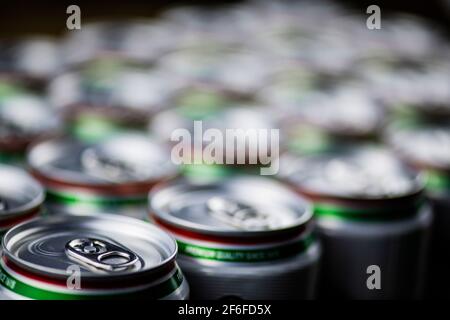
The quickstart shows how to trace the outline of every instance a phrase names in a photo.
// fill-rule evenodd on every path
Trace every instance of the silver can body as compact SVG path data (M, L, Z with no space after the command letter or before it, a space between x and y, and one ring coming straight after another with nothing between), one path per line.
M179 255L178 262L192 287L191 294L192 299L206 300L232 299L259 300L269 299L273 300L314 299L316 294L316 284L319 268L319 261L321 250L319 243L315 242L307 251L294 257L281 260L261 263L233 263L213 262Z
M450 235L448 231L450 228L450 218L449 214L450 210L450 195L442 194L438 195L429 195L429 198L432 205L434 217L432 232L432 244L430 250L430 264L428 270L428 275L427 298L446 298L444 299L450 298L450 291L448 290L449 282L445 276L449 267L449 262L450 256L447 251L447 245L450 240Z
M179 254L177 259L191 286L191 298L205 300L232 299L313 299L315 295L321 248L312 232L314 228L314 223L309 205L304 199L284 186L270 179L243 175L231 177L217 183L194 183L187 181L176 181L170 185L165 184L155 188L150 194L150 211L154 223L172 234L178 243Z
M427 298L450 298L448 287L450 283L447 279L446 274L449 267L450 257L447 253L447 244L450 240L449 232L450 228L450 159L449 155L450 145L450 125L446 117L441 117L440 121L432 122L426 119L422 119L414 121L406 119L402 121L393 122L386 130L386 140L390 145L404 160L422 171L426 179L426 189L428 198L433 208L434 220L432 228L432 238L430 252L427 293Z
M398 159L392 152L378 147L358 146L322 154L303 157L283 158L285 171L281 174L299 193L312 200L317 221L317 231L323 247L323 259L320 277L320 298L365 300L370 299L411 299L420 298L423 293L429 240L433 215L429 205L424 198L424 180L421 174Z
M321 278L321 293L323 297L346 299L380 299L384 300L397 299L417 299L422 297L424 286L427 251L432 220L431 208L427 206L414 216L403 220L378 222L346 221L337 218L323 217L318 219L318 229L324 250ZM368 268L373 265L379 266L381 289L367 287L372 273Z
M188 300L190 296L189 286L186 280L184 280L179 287L179 288L170 294L166 296L161 298L160 300ZM29 298L25 296L19 295L10 291L0 287L0 300L30 300ZM145 296L143 296L142 299L145 299Z

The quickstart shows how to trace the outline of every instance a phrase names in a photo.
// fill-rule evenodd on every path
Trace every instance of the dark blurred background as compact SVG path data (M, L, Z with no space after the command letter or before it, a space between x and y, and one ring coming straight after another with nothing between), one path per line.
M111 0L81 1L40 1L11 0L0 2L0 36L5 37L17 35L36 33L47 33L58 34L65 31L66 11L68 5L75 4L81 6L82 16L82 23L94 20L111 19L129 17L149 17L156 16L166 8L182 5L200 4L206 6L219 6L226 3L236 3L245 1L211 1L205 0L187 1L177 0L165 1L161 0L143 1L130 0L126 1ZM396 12L413 13L433 21L440 25L445 33L450 34L450 0L411 1L407 0L363 1L349 0L336 1L345 4L357 11L365 12L367 6L375 4L381 7L382 15Z

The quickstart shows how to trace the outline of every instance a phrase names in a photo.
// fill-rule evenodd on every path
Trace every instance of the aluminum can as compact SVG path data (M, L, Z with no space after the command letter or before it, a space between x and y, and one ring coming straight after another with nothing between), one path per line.
M58 41L52 37L36 35L12 41L5 41L0 44L1 51L0 58L0 74L10 78L22 81L31 87L38 89L44 89L50 78L60 71L62 64L60 48Z
M32 219L42 213L42 206L44 201L45 195L43 187L30 175L22 169L13 166L5 165L0 165L0 233L1 237L10 228L24 221Z
M178 261L191 286L192 299L314 299L317 272L320 255L320 247L312 235L313 223L311 210L308 203L287 188L272 180L260 177L240 176L212 184L195 184L182 182L156 187L150 194L150 213L155 223L171 233L177 239L179 250Z
M146 136L136 133L127 133L114 136L95 144L88 144L65 138L51 139L36 145L31 149L27 156L29 166L34 176L45 186L47 193L47 205L50 214L82 214L98 212L99 208L115 213L128 215L138 218L144 218L146 214L147 195L152 186L164 179L171 178L177 174L176 168L170 160L169 150L165 146L158 143Z
M191 152L184 153L182 159L183 164L182 169L186 177L205 180L220 178L236 172L254 171L262 165L268 165L270 154L259 153L257 147L269 149L273 142L270 130L275 129L275 122L269 115L270 110L265 106L261 105L254 101L245 99L240 99L210 87L201 85L190 85L179 91L173 98L173 108L161 112L151 119L148 128L150 133L160 140L167 142L176 148L180 145L185 145L187 141L172 140L172 133L181 129L185 130L189 133ZM205 138L205 133L210 130L218 131L222 139L222 153L223 159L209 159L207 154L203 152L212 141ZM227 139L233 140L236 149L234 154L228 153L227 148ZM267 130L267 136L260 138L259 130ZM228 130L233 130L233 134L227 134Z
M350 299L409 299L420 298L423 292L426 257L432 218L430 207L424 201L423 193L424 183L420 174L406 166L388 151L375 147L366 146L347 149L332 153L287 159L281 163L282 175L296 190L314 203L314 211L317 218L318 232L322 241L324 253L320 296L325 298Z
M386 139L395 152L406 162L422 171L425 175L427 195L433 207L434 217L428 292L429 297L449 297L448 287L449 283L444 275L449 265L450 258L446 253L445 245L449 240L450 220L448 216L450 208L450 123L407 122L393 124L387 129Z
M149 224L135 219L106 214L85 216L55 216L31 220L12 229L4 237L2 257L0 263L0 294L3 299L22 300L26 299L39 300L147 299L185 300L189 295L189 287L175 261L177 250L176 243L168 234Z
M83 28L81 32L68 32L61 45L61 49L64 55L63 59L66 66L73 68L97 60L107 59L126 60L133 63L148 64L154 63L160 56L169 51L175 46L177 34L173 31L174 27L161 20L149 19L129 19L126 21L100 21L83 23Z
M374 101L365 89L348 84L339 86L327 91L310 95L302 104L298 105L296 109L286 113L280 120L280 127L284 137L282 142L283 150L302 155L307 154L324 152L335 149L366 141L376 141L383 125L385 114L383 108Z
M26 148L32 143L43 138L52 136L58 133L62 128L62 123L59 117L51 107L46 99L42 96L28 91L14 82L0 80L0 162L17 165L21 165L24 161Z
M118 131L131 128L144 130L149 118L157 112L166 106L166 101L173 90L178 87L176 80L160 70L143 65L133 64L123 60L108 58L104 58L86 63L76 69L60 74L49 83L49 97L52 103L60 111L67 123L69 132L78 138L87 141L92 141L102 138Z
M200 34L201 39L185 45L167 54L160 59L159 64L167 72L175 74L189 82L195 82L211 85L225 92L239 96L246 97L251 97L267 82L274 66L275 65L267 63L267 57L259 51L254 50L239 43L229 43L226 41L217 41L217 36L212 40L207 40Z

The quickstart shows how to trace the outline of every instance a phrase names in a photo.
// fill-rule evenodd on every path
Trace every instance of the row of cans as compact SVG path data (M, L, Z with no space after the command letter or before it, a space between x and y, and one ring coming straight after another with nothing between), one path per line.
M431 206L425 195L426 176L386 149L372 146L351 147L310 156L283 155L280 175L275 179L237 174L212 182L201 182L178 177L161 146L147 137L126 135L104 143L86 146L57 139L44 141L31 149L27 157L31 175L11 166L2 166L1 211L3 231L13 227L3 238L1 281L3 297L42 299L81 299L137 297L186 299L189 291L183 273L190 285L190 297L197 299L241 298L246 299L314 299L318 285L321 295L353 299L414 299L422 296L426 279L425 273L433 216ZM381 270L382 286L380 290L372 290L367 286L368 268L375 265ZM68 284L67 268L78 268L81 286L76 290ZM442 189L441 198L432 204L440 203L444 211L433 210L436 217L445 217L449 202ZM147 147L125 149L141 151L134 154L124 151L123 144L146 143ZM32 219L41 212L46 217ZM44 188L48 195L44 203Z
M449 43L434 27L414 17L400 16L384 20L382 29L374 31L365 28L365 17L330 2L251 1L247 3L210 9L191 7L173 8L155 19L124 22L100 22L84 24L82 30L71 32L62 40L32 38L24 41L1 41L0 70L0 137L2 158L16 157L35 136L53 133L57 130L66 130L85 140L92 140L120 129L149 129L154 135L169 139L164 121L179 125L177 121L226 117L228 107L249 107L257 113L275 114L275 126L285 128L284 139L287 148L303 151L315 151L341 140L373 139L378 137L385 122L399 114L415 112L436 118L449 117ZM37 105L49 105L48 111ZM301 140L311 141L305 144Z
M0 161L25 167L34 178L17 168L2 166L0 182L0 225L4 231L41 213L45 217L18 225L4 236L0 280L5 298L63 299L140 297L178 299L192 298L313 299L318 286L320 296L362 299L419 298L427 282L441 284L441 295L449 297L445 282L450 203L450 70L448 42L432 27L409 16L383 20L383 29L371 31L365 27L366 18L328 2L253 1L214 10L192 7L172 9L151 21L89 23L60 41L38 39L0 44ZM194 120L202 120L205 128L230 129L281 129L280 182L241 174L255 168L219 165L175 167L169 158L170 134L179 127L194 131ZM381 273L381 289L368 289L369 266L377 266ZM432 253L431 279L425 277L428 247Z

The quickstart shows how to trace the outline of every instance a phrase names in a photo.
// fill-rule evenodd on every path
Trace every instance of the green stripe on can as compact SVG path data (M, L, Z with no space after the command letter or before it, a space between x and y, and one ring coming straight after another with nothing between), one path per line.
M296 255L305 251L314 240L312 236L309 236L299 241L265 249L238 249L216 248L212 248L189 243L177 239L177 242L180 255L181 254L195 258L225 262L242 262L249 263L271 261L285 258Z
M108 137L121 131L125 130L123 126L111 120L110 120L91 114L79 116L70 126L69 131L72 135L76 137L82 141L92 143Z
M24 154L18 153L12 153L0 152L0 162L2 163L9 164L13 164L20 165L24 163L25 162L25 158Z
M77 194L77 195L66 192L50 190L47 190L47 200L62 203L66 205L75 205L86 204L100 207L113 206L119 206L134 205L145 204L147 201L147 197L143 196L132 198L111 198L103 197L92 195L87 195L85 196Z
M426 182L426 188L433 191L450 191L450 176L433 170L427 170L426 172L425 170Z
M97 295L91 294L62 293L36 287L28 284L18 279L6 271L1 262L0 265L0 282L3 287L8 290L23 297L36 300L96 300L119 299L141 298L150 299L160 299L166 297L180 287L183 281L183 276L180 270L177 268L173 276L158 285L140 291L134 292L106 294L101 294Z
M394 211L375 209L357 209L321 203L314 203L314 214L318 217L332 217L347 220L371 222L378 222L396 220L404 219L411 216L415 214L424 203L423 199L417 206L413 206L409 209L403 209L399 211Z

